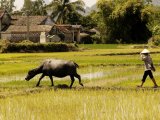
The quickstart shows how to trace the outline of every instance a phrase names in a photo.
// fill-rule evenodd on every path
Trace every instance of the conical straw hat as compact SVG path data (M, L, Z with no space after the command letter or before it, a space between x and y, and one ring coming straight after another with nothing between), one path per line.
M146 49L145 49L140 53L142 54L146 53L150 53L150 51Z

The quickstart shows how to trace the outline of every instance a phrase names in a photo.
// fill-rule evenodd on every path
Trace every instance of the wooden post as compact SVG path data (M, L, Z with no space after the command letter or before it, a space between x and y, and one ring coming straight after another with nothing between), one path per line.
M26 11L27 21L27 40L29 40L29 25L30 27L29 22L29 10Z
M74 34L75 36L74 31L74 27L73 30L73 35L72 33L73 37L72 39L74 39L72 41L74 42L75 41L74 38Z
M80 43L80 29L78 29L77 34L77 42Z
M0 17L0 38L1 40L1 35L2 25L2 21Z

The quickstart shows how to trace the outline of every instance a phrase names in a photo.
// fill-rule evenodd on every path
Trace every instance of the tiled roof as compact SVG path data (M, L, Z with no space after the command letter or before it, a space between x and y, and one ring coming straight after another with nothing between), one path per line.
M65 24L60 24L62 25L58 24L55 26L64 27L68 29L77 28L81 28L83 26L79 25L75 25Z
M11 16L12 18L12 24L15 25L19 26L23 26L27 25L27 16ZM39 25L43 23L47 18L47 16L29 16L29 24L32 25Z
M46 25L33 25L29 27L29 32L49 32L52 28L52 26ZM27 32L27 26L19 26L11 25L7 30L6 32L10 32L9 33L11 32L12 33L23 33Z
M67 25L64 24L62 25L55 25L57 29L58 29L64 33L71 33L71 30L76 29L80 29L81 27L81 25L69 25L65 24Z
M74 29L79 29L83 27L80 25L72 25L73 30Z
M71 33L71 31L65 27L61 26L57 26L55 27L61 31L61 32L66 33Z

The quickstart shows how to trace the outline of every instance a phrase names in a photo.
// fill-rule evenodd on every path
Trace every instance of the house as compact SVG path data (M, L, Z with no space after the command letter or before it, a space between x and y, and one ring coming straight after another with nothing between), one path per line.
M6 40L8 40L12 42L21 42L22 40L26 40L27 36L27 28L26 26L22 26L10 25L10 27L4 32L2 32L2 38ZM29 28L29 40L36 43L36 42L40 42L40 36L42 32L45 32L46 34L50 34L48 33L52 30L52 26L46 25L31 25Z
M11 16L6 12L8 11L2 11L0 15L1 15L1 29L1 39L4 40L8 40L12 42L19 42L23 40L27 40L28 39L33 42L54 42L58 41L71 42L75 41L79 42L80 40L80 35L81 25L57 25L53 23L55 22L51 20L50 17L46 16ZM43 38L43 40L40 39ZM5 21L4 19L5 17Z
M46 16L11 16L11 20L10 25L9 25L7 30L2 32L1 33L1 38L6 40L6 39L12 42L20 42L20 41L28 39L33 42L40 42L40 36L42 32L45 32L47 36L48 33L49 35L49 33L52 29L53 23L52 21L48 22L48 17Z
M80 25L68 25L64 24L60 25L55 24L53 29L52 34L56 35L60 35L58 36L63 40L61 41L72 42L79 42L80 40L80 32L82 28L82 26Z

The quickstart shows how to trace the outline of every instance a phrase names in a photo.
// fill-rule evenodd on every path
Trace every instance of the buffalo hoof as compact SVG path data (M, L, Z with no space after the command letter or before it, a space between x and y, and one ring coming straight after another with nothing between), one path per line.
M80 84L81 86L85 86L81 83Z

